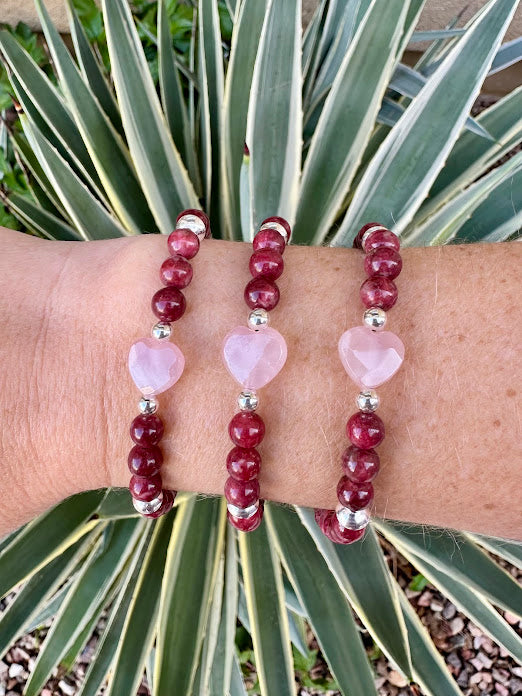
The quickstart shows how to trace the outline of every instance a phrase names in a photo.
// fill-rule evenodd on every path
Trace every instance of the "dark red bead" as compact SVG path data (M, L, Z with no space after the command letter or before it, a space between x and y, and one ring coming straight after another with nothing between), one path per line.
M178 223L180 219L184 216L191 215L198 217L202 220L205 225L205 238L211 237L210 221L207 215L202 211L198 209L186 209L181 213L177 216L176 223Z
M402 259L399 253L390 247L379 247L374 249L365 256L364 265L365 271L369 277L378 276L383 276L392 280L396 278L400 273L402 269Z
M179 288L167 286L157 291L154 295L151 302L152 311L161 321L168 322L174 322L182 317L186 308L186 301L184 296Z
M160 269L160 280L164 285L182 289L189 285L193 276L193 270L191 264L183 257L179 255L174 255L166 259L163 263Z
M136 444L146 446L157 445L163 436L164 430L164 425L160 418L155 414L140 414L131 422L130 433L132 439Z
M253 247L255 251L264 250L272 250L277 252L282 255L285 249L286 244L284 238L277 230L268 228L259 231L254 238L253 243Z
M366 232L368 230L373 227L382 227L381 223L371 222L364 225L358 232L355 237L353 241L353 248L362 248L362 238Z
M159 496L162 489L162 481L160 473L149 477L144 477L133 475L130 480L129 487L130 492L133 498L143 501L150 501Z
M163 498L162 503L160 507L156 512L148 514L144 514L143 516L149 518L154 519L159 517L167 513L172 509L177 492L169 490L163 490Z
M248 449L240 447L234 447L229 453L227 457L227 470L230 476L240 481L249 481L257 477L260 471L261 457L258 451L253 448Z
M276 251L268 249L254 251L249 262L249 268L251 273L254 278L261 276L273 281L280 277L284 269L284 262L280 253Z
M258 479L256 478L249 481L239 481L235 478L229 477L225 484L224 491L227 502L228 502L237 507L244 508L254 504L259 498L260 488Z
M328 517L332 515L332 510L324 509L315 509L314 514L315 520L317 524L324 533L324 529L326 524L328 524Z
M155 445L146 447L139 445L135 445L128 454L128 467L132 474L143 477L151 476L159 472L161 466L163 461L163 456L160 448Z
M262 227L270 223L277 223L282 226L285 230L287 234L287 240L286 238L287 244L290 240L291 234L291 228L288 222L284 218L277 216L267 217L261 224L260 227Z
M374 494L373 487L370 482L359 484L352 481L345 475L339 481L337 487L337 494L339 502L344 506L353 511L360 510L369 506L373 500Z
M362 449L369 449L377 446L383 441L385 434L384 424L381 418L374 413L366 413L359 411L352 415L348 421L346 429L348 437L353 444Z
M363 303L366 308L375 307L379 307L385 310L391 309L397 300L398 294L397 288L393 281L387 278L380 276L375 276L365 280L360 288L360 296Z
M234 444L240 447L249 449L255 447L261 443L265 433L265 425L261 417L254 412L238 412L231 420L229 426L229 434L231 439Z
M269 311L275 308L279 302L280 294L278 286L274 282L262 277L252 278L246 286L244 293L245 302L250 309L261 308Z
M193 258L199 251L200 244L198 236L190 229L179 228L170 233L168 240L168 247L171 255L179 255L187 259Z
M361 449L352 445L345 450L342 456L342 465L345 475L352 481L356 483L365 483L370 481L379 473L380 463L378 454L372 449Z
M363 250L367 253L377 248L385 247L390 248L398 252L400 249L400 240L398 236L390 230L383 228L370 233L366 239Z
M227 517L229 521L234 527L240 531L247 532L253 531L258 528L262 521L264 508L263 507L263 501L260 501L259 507L255 514L246 519L233 516L228 510L227 513Z
M330 528L330 537L335 543L339 543L345 545L353 543L359 540L364 536L365 528L358 530L354 530L342 527L339 523L336 515L333 516Z

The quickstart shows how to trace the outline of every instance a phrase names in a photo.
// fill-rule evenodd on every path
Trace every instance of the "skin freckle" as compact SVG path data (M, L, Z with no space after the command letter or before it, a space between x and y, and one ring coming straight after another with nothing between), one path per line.
M501 421L497 419L493 421L493 425L496 427L500 427L501 423Z
M516 395L516 390L512 388L508 388L506 392L506 396L511 397L517 396Z
M458 336L458 341L461 342L465 340L465 336L460 334Z

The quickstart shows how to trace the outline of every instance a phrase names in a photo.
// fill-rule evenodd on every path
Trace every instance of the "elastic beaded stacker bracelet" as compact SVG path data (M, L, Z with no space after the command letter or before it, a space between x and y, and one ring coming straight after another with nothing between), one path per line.
M316 521L325 535L335 543L348 544L362 538L369 521L369 508L374 496L372 481L379 471L380 461L377 452L373 449L383 441L385 433L384 423L375 412L379 404L379 398L374 389L389 380L399 370L404 358L404 344L393 332L383 330L387 320L386 311L392 308L398 297L397 287L393 281L400 274L402 267L399 237L378 223L369 223L361 228L354 241L354 247L362 248L365 253L364 268L368 277L360 287L360 297L366 309L363 316L363 326L354 327L342 334L338 346L341 361L347 373L362 390L355 398L359 411L352 415L347 422L346 431L351 444L342 455L343 474L337 486L338 505L335 511L318 509L314 512Z
M246 285L244 299L251 311L248 317L248 326L238 326L226 335L223 345L223 357L226 367L243 389L238 398L239 412L234 415L228 429L234 447L229 453L227 459L228 478L224 490L227 503L227 514L229 522L240 531L252 531L258 527L263 517L263 501L259 499L260 491L258 477L262 458L256 448L261 442L265 433L265 426L261 417L255 412L260 402L256 391L270 382L284 366L287 356L287 348L284 338L275 329L268 327L269 311L275 308L279 301L279 289L275 282L283 274L284 264L282 255L291 235L290 225L281 217L270 217L263 221L253 241L254 251L250 258L249 269L253 278Z
M187 287L192 280L193 270L189 261L198 253L201 240L210 236L210 227L208 218L202 211L190 209L184 211L178 216L175 230L169 235L167 243L170 254L160 267L160 279L164 286L154 294L151 304L152 311L159 320L152 328L152 337L138 339L130 348L128 364L131 377L142 394L139 404L140 414L131 422L130 435L135 444L128 455L128 466L132 475L129 487L133 500L134 508L145 517L156 518L167 513L172 507L177 492L163 489L160 468L163 461L163 455L158 445L164 433L164 424L156 413L158 406L157 395L167 390L178 381L184 371L185 359L179 347L169 341L172 331L172 323L180 319L185 312L186 302L182 289Z

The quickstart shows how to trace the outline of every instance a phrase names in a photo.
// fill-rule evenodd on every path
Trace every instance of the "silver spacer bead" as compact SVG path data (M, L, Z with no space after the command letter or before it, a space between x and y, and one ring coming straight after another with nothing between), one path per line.
M253 504L245 508L237 507L231 503L227 503L227 508L231 515L238 518L243 519L248 519L255 515L259 507L259 500Z
M256 392L251 390L245 390L240 393L237 400L238 406L241 411L255 411L259 404L259 400L258 396Z
M137 512L143 515L152 514L158 511L162 504L163 500L163 491L158 496L150 501L144 501L133 499L133 506Z
M387 227L386 229L383 225L376 225L366 230L361 240L361 246L363 251L366 251L365 246L366 241L370 234L377 230L382 230L387 231Z
M267 310L260 308L256 308L250 312L247 322L249 327L252 329L257 330L265 328L269 322L269 316Z
M152 396L143 396L139 401L138 406L140 413L145 414L152 414L156 412L158 407L158 403L156 399Z
M287 231L283 225L274 221L275 222L268 222L260 226L259 230L269 229L273 229L280 233L286 243L288 243L288 238Z
M172 327L170 323L164 322L157 322L152 328L151 332L153 337L159 340L167 339L170 338L172 331Z
M178 221L176 225L176 229L184 228L185 229L189 229L195 233L198 237L200 241L204 240L206 231L205 224L198 216L192 214L188 214L182 216Z
M368 509L364 509L356 511L353 511L341 505L339 505L336 510L337 519L341 527L356 531L365 528L369 523L370 518Z
M362 391L356 396L356 404L358 408L362 411L366 413L374 412L378 407L380 403L379 397L375 390L370 389Z
M387 320L387 316L385 311L381 308L377 307L373 307L366 309L363 315L363 323L368 327L374 331L379 331L383 329L385 325Z

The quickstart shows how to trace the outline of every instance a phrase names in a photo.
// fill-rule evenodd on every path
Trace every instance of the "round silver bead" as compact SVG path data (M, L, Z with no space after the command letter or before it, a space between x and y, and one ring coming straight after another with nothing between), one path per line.
M182 216L178 221L176 225L176 229L184 228L185 229L189 229L195 233L201 241L205 238L206 229L205 224L201 218L196 215L191 214L187 214Z
M366 309L363 315L363 323L368 327L375 331L379 331L383 329L385 325L387 320L387 316L385 311L381 308L377 307L373 307Z
M366 241L370 234L377 230L382 230L387 231L387 229L383 225L378 224L374 226L373 226L367 230L366 231L363 236L361 240L361 246L364 252L365 250L366 252L365 245Z
M273 221L274 222L268 222L264 224L259 228L260 230L269 229L273 229L280 233L286 243L288 243L288 238L287 231L284 226L277 222Z
M152 328L151 332L153 337L157 339L162 340L170 338L172 331L172 327L170 323L166 322L157 322Z
M140 413L149 415L155 413L158 407L158 403L156 399L152 396L143 396L139 401L138 406Z
M231 515L238 518L243 519L248 519L255 515L259 507L259 500L253 504L245 508L238 507L230 503L227 503L227 508Z
M246 390L239 394L237 403L241 411L255 411L259 404L259 399L256 391Z
M361 391L356 397L356 404L359 409L360 410L366 413L374 412L378 408L380 401L379 397L375 390L369 390Z
M250 312L247 322L249 327L252 329L257 330L261 329L267 326L269 322L269 316L267 310L260 308L256 308Z
M144 501L133 499L133 506L137 512L143 515L152 514L158 511L162 504L163 500L163 491L158 496L150 501Z
M370 518L368 510L366 509L355 511L350 510L350 509L340 505L336 510L337 519L341 527L356 531L365 528L369 523Z

